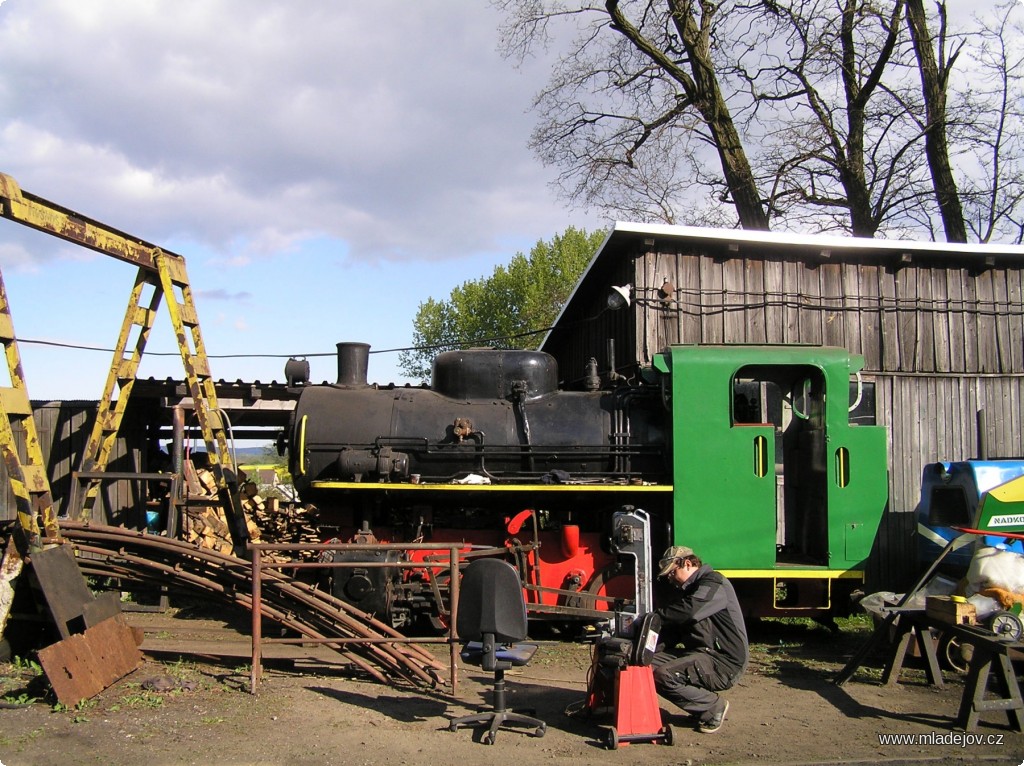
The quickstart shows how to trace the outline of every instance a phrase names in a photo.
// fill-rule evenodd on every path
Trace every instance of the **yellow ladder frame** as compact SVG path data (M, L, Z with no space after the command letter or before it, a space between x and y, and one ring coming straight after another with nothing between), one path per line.
M60 538L46 467L43 458L37 429L31 407L4 282L0 274L0 341L3 345L11 382L11 387L0 387L0 449L14 496L19 523L26 536L30 552L42 550L44 545L59 542ZM13 428L15 422L21 423L25 437L26 460L22 460L18 451Z
M237 556L243 554L249 539L233 464L209 366L183 257L131 236L24 191L11 177L0 173L0 216L140 267L129 302L95 422L82 458L80 474L91 475L107 468L152 325L163 296L167 296L169 313L184 367L186 383L193 400L195 414L207 449L220 500L225 510ZM68 514L88 522L98 496L101 479L89 478L83 494L74 481ZM147 306L142 303L147 286L154 287ZM137 327L139 333L129 354L128 346Z

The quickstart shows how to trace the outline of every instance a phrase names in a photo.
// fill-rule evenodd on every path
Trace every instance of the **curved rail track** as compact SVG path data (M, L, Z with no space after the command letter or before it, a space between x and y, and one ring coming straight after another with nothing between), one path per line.
M252 609L252 570L250 562L180 541L124 528L81 523L60 519L60 530L66 541L82 554L78 558L79 567L86 576L108 577L151 586L160 586ZM302 637L313 639L349 639L344 643L324 642L348 661L382 683L389 684L404 682L415 686L434 687L444 683L441 673L446 667L420 646L403 642L404 638L398 631L312 585L298 581L279 571L264 572L260 614Z

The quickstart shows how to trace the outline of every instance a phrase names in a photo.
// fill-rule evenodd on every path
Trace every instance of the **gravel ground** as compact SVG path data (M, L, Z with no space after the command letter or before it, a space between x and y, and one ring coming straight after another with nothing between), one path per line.
M31 661L0 665L0 696L9 701L37 700L17 709L0 709L0 762L5 766L97 764L388 764L594 764L716 764L989 762L1019 765L1024 759L1024 735L1009 730L1005 713L986 713L971 742L952 728L963 687L963 678L948 673L944 690L926 684L922 671L906 670L903 682L891 688L878 685L880 658L874 658L841 689L829 680L868 635L867 624L849 626L838 636L808 624L768 623L752 627L753 659L749 673L727 695L732 705L725 725L717 734L698 734L676 708L661 700L662 716L673 728L674 745L634 743L610 751L603 743L610 718L572 714L586 697L590 646L544 640L531 665L508 675L511 706L532 708L548 725L541 739L521 730L500 732L494 747L483 744L477 731L448 732L448 720L483 707L489 676L472 667L461 669L458 698L445 692L386 686L356 675L346 667L305 662L271 664L257 695L250 695L246 637L236 631L237 621L178 613L128 615L131 623L146 630L145 664L96 697L69 711L57 706ZM879 735L912 735L918 741L900 744L882 743ZM229 657L214 657L218 644Z

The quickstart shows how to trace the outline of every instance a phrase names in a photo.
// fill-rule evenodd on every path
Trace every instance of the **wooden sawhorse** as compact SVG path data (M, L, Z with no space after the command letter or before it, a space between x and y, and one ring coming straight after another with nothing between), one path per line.
M925 672L929 683L942 688L944 683L937 657L937 639L932 633L924 611L899 611L899 616L895 623L895 634L893 638L893 648L883 670L882 683L888 686L895 685L899 680L899 676L911 644L911 638L915 639L920 655L925 661Z
M883 683L890 685L896 683L903 665L913 631L922 656L925 660L925 669L929 682L940 687L944 685L937 659L936 638L932 633L932 629L956 635L962 645L970 644L973 648L955 726L966 732L975 731L982 714L991 711L1004 711L1012 729L1019 732L1024 731L1024 702L1009 654L1011 650L1024 651L1024 642L1000 640L992 631L976 626L951 624L930 619L924 612L901 612L897 625L897 639L883 674ZM994 671L998 697L986 699L989 681Z

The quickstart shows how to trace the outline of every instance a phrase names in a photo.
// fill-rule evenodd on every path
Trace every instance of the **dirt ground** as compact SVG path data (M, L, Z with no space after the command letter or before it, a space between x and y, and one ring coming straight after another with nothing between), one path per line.
M144 665L99 695L68 711L57 705L31 660L0 665L0 697L9 702L40 698L18 709L0 709L0 765L9 766L96 764L368 764L552 764L742 764L990 762L1016 765L1024 761L1024 735L1010 731L1005 713L986 713L975 734L987 743L964 743L953 727L964 679L947 672L944 690L928 685L921 670L904 671L903 682L892 688L879 686L881 656L872 657L847 685L838 688L830 680L868 636L868 624L845 628L838 637L813 625L776 622L751 626L753 657L749 673L727 695L732 704L725 726L715 734L698 734L675 708L662 700L661 711L674 732L674 745L633 743L611 751L604 746L605 719L568 714L585 700L591 648L587 645L545 640L530 666L508 674L511 706L533 708L549 727L541 739L520 731L501 731L494 746L486 746L472 730L448 731L448 719L483 707L489 676L472 667L460 670L459 695L391 687L353 675L347 668L314 660L271 662L257 696L249 694L249 643L234 627L245 620L197 618L187 609L176 613L128 613L130 623L145 629ZM934 744L881 744L883 734L925 734L941 740ZM148 690L154 678L173 688Z

